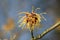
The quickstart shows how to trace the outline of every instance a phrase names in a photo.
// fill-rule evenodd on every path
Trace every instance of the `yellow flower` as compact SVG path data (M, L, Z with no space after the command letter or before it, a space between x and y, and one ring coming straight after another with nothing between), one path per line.
M21 24L19 25L22 26L25 24L26 24L26 28L34 30L35 25L37 27L39 27L41 20L41 18L39 14L33 13L28 13L22 18L24 18Z
M19 27L23 27L24 29L23 25L26 25L25 29L26 28L27 28L31 30L34 30L35 27L41 27L41 23L40 25L41 21L41 16L44 18L42 15L41 13L41 15L36 13L37 12L32 11L32 13L27 12L21 12L18 14L23 14L24 13L26 15L22 17L23 18L19 20L18 23L20 23ZM39 9L38 7L36 10Z

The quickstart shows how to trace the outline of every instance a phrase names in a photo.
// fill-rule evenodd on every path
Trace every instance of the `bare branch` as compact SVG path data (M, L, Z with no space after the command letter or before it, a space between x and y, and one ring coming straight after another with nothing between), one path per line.
M60 26L60 21L54 25L46 30L35 39L36 40L40 39L48 33L56 28Z

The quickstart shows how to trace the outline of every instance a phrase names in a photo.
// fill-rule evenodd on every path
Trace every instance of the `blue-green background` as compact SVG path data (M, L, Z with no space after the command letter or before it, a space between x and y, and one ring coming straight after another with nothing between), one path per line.
M37 13L41 13L41 12L47 12L47 14L46 15L43 15L47 19L47 21L44 20L42 20L42 22L41 22L43 26L42 26L42 28L39 29L37 29L34 31L34 36L38 35L38 34L41 34L43 31L52 26L55 22L56 21L56 17L58 16L56 14L58 14L58 13L56 13L56 10L60 9L58 8L58 3L57 3L57 0L0 0L0 30L2 30L2 26L6 22L6 20L9 17L13 18L15 20L15 23L16 23L16 28L12 32L9 32L4 35L1 38L3 40L4 38L8 38L9 40L11 33L16 33L16 32L18 33L19 32L19 37L16 40L31 40L31 34L30 34L29 30L26 29L26 30L24 30L22 32L19 32L22 29L17 26L18 24L17 25L18 17L17 16L19 12L22 12L23 11L23 12L27 12L27 11L31 12L32 11L32 6L34 6L36 9L37 7L42 8L41 9L37 11ZM47 35L45 35L42 39L39 40L60 40L60 33L57 32L54 30L48 33ZM58 9L56 9L57 7ZM1 31L0 31L1 32ZM4 32L4 31L3 32Z

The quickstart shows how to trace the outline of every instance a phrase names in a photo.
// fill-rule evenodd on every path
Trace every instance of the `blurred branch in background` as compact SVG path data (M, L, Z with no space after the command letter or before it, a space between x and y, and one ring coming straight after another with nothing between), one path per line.
M15 24L13 19L12 18L8 18L7 21L8 22L4 25L3 26L3 30L8 31L6 32L13 30L15 28Z
M13 36L11 32L12 31L15 29L15 23L13 19L14 18L9 18L5 21L7 21L2 27L4 28L2 28L4 32L4 35L9 32L11 34L10 37L11 38ZM3 36L3 35L2 34L2 36ZM7 35L6 34L6 36L7 36Z

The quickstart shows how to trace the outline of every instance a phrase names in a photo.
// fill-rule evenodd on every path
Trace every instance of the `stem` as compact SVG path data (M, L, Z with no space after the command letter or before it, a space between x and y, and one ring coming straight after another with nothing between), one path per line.
M41 34L40 33L39 37L38 37L34 40L40 39L48 33L56 28L60 26L60 22L57 23L51 27L46 30Z
M33 31L34 30L31 30L32 40L34 40Z

